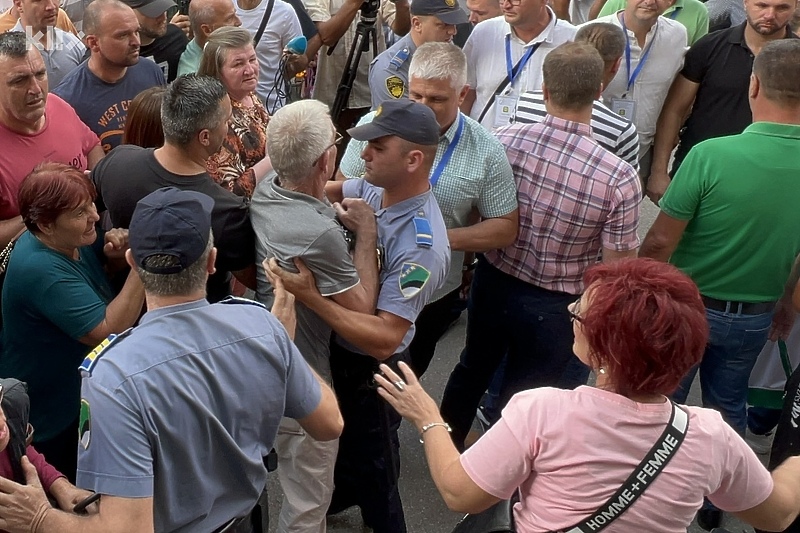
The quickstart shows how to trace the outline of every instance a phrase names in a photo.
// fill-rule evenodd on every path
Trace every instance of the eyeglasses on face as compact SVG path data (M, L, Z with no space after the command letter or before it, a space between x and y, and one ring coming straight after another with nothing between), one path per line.
M568 312L570 316L571 321L576 322L583 323L583 318L580 314L581 299L580 298L568 306Z

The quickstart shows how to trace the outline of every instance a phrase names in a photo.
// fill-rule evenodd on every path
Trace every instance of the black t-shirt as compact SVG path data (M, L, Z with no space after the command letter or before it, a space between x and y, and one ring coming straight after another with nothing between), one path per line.
M675 158L674 171L693 146L707 139L742 133L753 121L748 98L749 79L752 72L754 56L747 46L744 37L746 23L706 35L696 42L687 53L681 74L688 80L699 84L692 111L686 123ZM787 37L795 37L792 33L787 30Z
M212 214L212 227L217 255L216 266L218 271L209 278L207 286L208 300L213 303L230 294L230 272L245 269L255 263L255 237L249 218L248 200L224 189L217 184L205 173L192 176L180 176L167 171L157 162L153 150L131 145L123 145L114 149L96 165L90 176L98 192L96 203L99 211L107 209L114 227L128 228L137 202L153 191L167 186L204 193L214 199L215 205Z
M142 45L140 49L140 56L152 58L155 62L162 70L168 82L172 82L177 76L178 69L180 58L188 43L188 39L182 30L173 24L167 24L167 31L165 35L155 40L148 45Z

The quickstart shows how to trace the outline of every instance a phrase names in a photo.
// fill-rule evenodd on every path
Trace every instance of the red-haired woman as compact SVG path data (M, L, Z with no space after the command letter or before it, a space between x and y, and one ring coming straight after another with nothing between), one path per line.
M695 284L673 266L647 259L633 259L593 267L586 273L586 293L570 307L574 325L574 353L594 370L597 384L570 390L543 388L518 393L507 405L499 422L460 457L437 408L407 366L401 366L404 379L383 365L379 393L421 432L433 480L450 508L475 514L519 490L520 500L514 510L518 533L570 530L601 510L658 441L673 417L673 405L667 399L689 369L700 361L709 333L703 303ZM603 531L608 532L684 532L706 496L718 506L763 529L777 531L786 527L800 511L800 458L790 459L770 475L745 443L714 411L696 407L676 407L676 420L688 420L683 440L658 477L652 480L653 464L649 464L635 486L615 500L610 512L594 522L605 523L634 492L641 495ZM664 441L674 450L674 442L675 435Z
M128 245L127 230L113 229L100 236L94 227L99 217L93 202L96 196L93 184L78 169L59 163L42 163L22 182L18 195L20 210L27 231L17 241L8 264L2 294L2 356L0 360L0 375L27 381L31 405L30 420L35 429L34 442L37 450L45 455L50 463L74 481L76 466L80 404L80 375L78 367L89 351L113 333L120 333L133 325L142 310L144 292L136 272L129 275L119 295L115 297L106 274L122 267Z

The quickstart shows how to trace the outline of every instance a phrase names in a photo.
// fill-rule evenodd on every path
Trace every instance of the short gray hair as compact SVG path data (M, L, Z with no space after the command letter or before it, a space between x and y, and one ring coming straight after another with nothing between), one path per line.
M220 79L220 71L229 51L241 49L253 44L253 38L248 29L230 26L225 26L215 30L209 35L208 40L204 47L202 56L197 73L199 75L209 76Z
M190 26L192 33L196 36L200 34L202 24L207 24L215 18L216 10L213 1L209 0L196 0L191 2L190 1L188 14Z
M467 68L466 57L463 51L452 43L430 42L422 45L414 52L409 69L409 78L414 77L424 80L449 80L452 88L459 91L466 85L467 75Z
M26 35L24 32L16 31L11 31L0 34L0 56L13 58L17 59L26 57L29 51L30 47L27 41Z
M311 168L331 144L331 134L335 130L327 106L320 101L308 99L295 102L281 108L271 117L267 127L267 150L274 169L281 179L294 183L299 183L310 174Z
M197 133L205 129L214 129L225 119L221 102L227 96L227 92L220 81L214 78L193 74L189 74L177 78L173 83L169 85L163 99L161 110L161 115L165 141L178 146L186 146L195 138Z
M208 243L205 250L199 259L183 270L174 274L157 274L146 271L138 266L137 271L146 292L158 296L166 297L171 296L185 296L193 294L205 288L207 280L207 262L214 244L213 239L213 233L210 233ZM172 266L179 260L175 255L152 255L147 258L148 267L163 267Z

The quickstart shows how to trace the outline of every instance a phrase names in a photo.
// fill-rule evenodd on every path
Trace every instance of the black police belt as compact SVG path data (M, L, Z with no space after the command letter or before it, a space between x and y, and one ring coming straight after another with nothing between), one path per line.
M644 458L622 485L595 513L576 526L562 530L565 533L595 533L604 529L630 507L652 483L675 455L685 437L688 427L688 413L672 401L672 415L669 423L657 441Z

